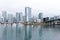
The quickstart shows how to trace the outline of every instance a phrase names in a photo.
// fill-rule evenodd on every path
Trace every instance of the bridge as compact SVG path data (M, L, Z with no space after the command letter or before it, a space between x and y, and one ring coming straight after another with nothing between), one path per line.
M56 18L58 19L52 19L44 21L43 23L48 24L53 24L51 25L56 24L60 24L60 18Z

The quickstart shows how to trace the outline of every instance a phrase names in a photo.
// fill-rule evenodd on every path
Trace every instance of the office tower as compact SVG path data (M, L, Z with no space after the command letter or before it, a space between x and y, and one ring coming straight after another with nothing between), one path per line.
M22 12L16 12L16 22L21 22L22 20Z
M16 12L16 22L19 22L19 14L20 13Z
M31 17L31 8L30 7L26 7L25 10L25 18L26 22L29 22Z
M42 19L42 13L39 13L38 18L38 19Z
M23 18L22 21L25 22L25 16L21 17Z
M2 16L0 19L1 24L2 23L4 23L4 18Z
M4 19L4 22L6 22L6 16L7 18L6 11L2 11L2 15Z
M22 13L23 12L20 12L19 15L19 21L22 22L22 18L23 20L22 16L23 18Z
M13 17L13 23L16 23L16 17Z
M12 14L8 14L8 23L13 23L13 15Z

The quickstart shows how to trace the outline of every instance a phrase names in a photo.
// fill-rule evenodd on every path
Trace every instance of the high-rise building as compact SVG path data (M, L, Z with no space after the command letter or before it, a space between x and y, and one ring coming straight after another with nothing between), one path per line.
M13 17L13 23L16 23L16 17Z
M13 15L12 14L8 14L8 21L9 23L13 23Z
M21 17L23 18L22 21L25 22L25 16Z
M22 20L22 12L16 12L16 22L21 22Z
M19 15L19 21L22 22L22 18L23 20L22 16L23 18L22 13L23 12L20 12Z
M25 21L28 22L30 21L31 15L31 8L30 7L26 7L25 10Z
M20 13L16 12L16 22L19 22L19 14Z
M42 13L39 13L38 18L38 19L42 19Z
M2 11L2 15L4 19L4 22L6 22L6 16L7 18L6 11Z

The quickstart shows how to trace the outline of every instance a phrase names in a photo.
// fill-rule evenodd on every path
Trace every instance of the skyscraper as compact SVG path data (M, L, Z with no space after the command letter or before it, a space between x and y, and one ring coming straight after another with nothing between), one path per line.
M42 13L39 13L38 18L41 19L42 19Z
M16 12L16 22L19 22L19 14L20 13Z
M21 22L22 20L22 12L16 12L16 22Z
M26 22L29 22L31 17L31 8L30 7L26 7L25 10L25 18Z
M19 21L22 22L22 18L23 20L22 16L23 18L22 13L23 12L20 12L19 15Z
M25 16L21 17L23 18L22 21L25 22Z
M4 22L6 22L6 16L7 18L6 11L2 11L2 15L4 19Z
M13 23L16 23L16 17L13 17Z
M9 23L13 23L13 15L12 14L8 14L8 21Z

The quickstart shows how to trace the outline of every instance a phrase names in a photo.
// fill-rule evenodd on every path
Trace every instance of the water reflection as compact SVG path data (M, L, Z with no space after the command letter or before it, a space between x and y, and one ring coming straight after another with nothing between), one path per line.
M15 24L11 25L13 24L0 24L0 40L60 40L60 25L48 25L44 26L38 25L27 25Z
M22 40L21 37L21 29L17 23L16 25L16 40Z
M2 30L3 32L2 36L3 34L2 39L3 40L7 40L7 26L4 26L6 27Z
M40 26L39 30L39 34L40 40L42 40L43 30L42 31L42 26Z
M32 33L32 29L31 25L25 25L25 40L31 40L32 35L30 34Z

